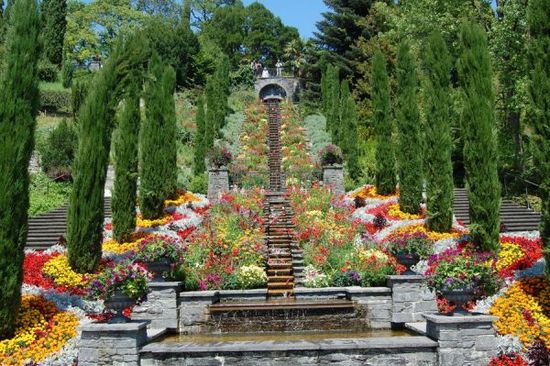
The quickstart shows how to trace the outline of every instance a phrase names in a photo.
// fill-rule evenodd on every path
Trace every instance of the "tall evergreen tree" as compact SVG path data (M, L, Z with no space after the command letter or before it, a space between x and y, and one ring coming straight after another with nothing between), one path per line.
M358 178L360 174L358 162L358 144L356 104L350 92L349 82L347 79L342 81L340 95L339 111L340 129L340 145L347 163L347 167L350 177L354 180Z
M328 101L329 89L329 73L331 67L332 67L329 63L322 71L320 88L321 86L321 109L322 113L326 116L327 115L329 100Z
M339 145L340 143L338 136L339 127L340 101L340 75L339 68L329 65L327 71L328 88L327 89L327 96L326 127L331 136L333 144Z
M444 40L440 32L435 32L430 35L423 57L426 77L424 87L424 92L426 123L425 139L428 147L425 151L427 155L425 160L426 164L428 227L432 230L439 232L448 232L452 227L453 214L452 210L453 194L453 176L451 156L452 152L451 127L451 110L452 106L450 77L451 69L451 62L449 53Z
M13 337L21 299L21 286L23 278L23 270L24 248L28 232L29 185L28 166L34 144L34 131L39 99L38 92L37 62L40 50L38 41L40 22L36 0L18 0L12 7L8 23L8 35L6 43L6 60L3 60L5 67L0 80L0 289L0 339Z
M177 120L176 116L174 95L176 83L176 73L172 67L166 66L163 71L161 84L164 95L164 109L163 114L164 124L162 130L164 144L163 145L163 154L164 159L163 164L164 198L175 198L177 191L177 178L178 174L177 157Z
M173 169L172 144L171 137L174 132L175 122L172 118L171 111L167 111L168 99L174 97L167 91L171 88L173 93L172 77L174 70L164 65L158 54L154 53L149 64L149 80L145 89L146 119L143 123L140 138L140 176L141 180L140 191L140 209L144 219L156 219L162 216L164 208L164 201L169 194L169 190L173 183L169 169Z
M197 37L192 30L190 25L191 9L191 0L185 0L183 6L181 20L175 30L177 42L176 45L176 54L178 58L177 62L173 65L176 72L176 81L179 88L187 87L191 86L197 70L195 62L196 57L200 51L200 45Z
M376 149L376 186L378 194L387 195L394 193L397 185L395 155L392 139L393 127L391 112L390 99L389 80L384 55L378 49L374 55L371 77L373 114L373 122L376 133L377 146Z
M212 147L215 139L219 136L219 131L225 126L225 118L229 110L227 100L230 91L229 72L229 61L226 56L222 57L217 66L215 72L208 80L206 87L206 101L207 105L205 134L206 150Z
M141 82L140 78L136 78L130 87L124 102L124 108L120 116L118 126L114 136L115 162L115 174L114 189L112 201L113 221L113 227L114 237L119 243L127 242L134 231L136 226L136 217L135 207L137 191L138 165L138 144L141 119L140 114L140 96Z
M200 95L198 102L196 119L197 131L195 138L194 173L196 175L203 173L206 169L205 163L206 145L206 134L205 109L204 96Z
M531 121L533 133L532 137L536 164L539 168L541 177L542 219L540 231L543 244L547 275L550 279L550 104L548 100L550 93L550 2L542 0L529 0L528 17L530 37L529 51L528 55L530 74L530 83L529 88L533 110Z
M141 72L149 51L147 45L143 43L144 37L138 33L130 37L124 42L119 42L102 69L97 73L91 86L85 102L79 113L79 144L73 168L73 188L70 200L68 219L67 241L69 262L74 270L81 273L92 272L97 266L101 258L102 249L104 189L109 158L112 130L116 109L125 90L136 74Z
M44 52L45 57L52 63L59 66L62 64L63 58L63 44L67 23L66 19L67 13L67 7L66 0L43 0L41 4L42 25L43 27L42 32L43 36Z
M492 70L485 32L479 25L467 23L461 26L460 39L462 50L458 63L458 73L463 101L463 106L461 120L461 130L464 142L464 159L468 189L471 236L474 243L481 249L497 252L499 245L500 220L499 216L500 200L500 187L497 171L497 151L495 131L495 117L494 113L495 99L492 82Z
M420 115L418 110L416 65L407 43L403 42L398 49L396 68L397 78L397 90L396 113L399 136L399 145L397 154L400 194L400 209L406 213L415 214L419 213L422 196L422 150L420 128Z

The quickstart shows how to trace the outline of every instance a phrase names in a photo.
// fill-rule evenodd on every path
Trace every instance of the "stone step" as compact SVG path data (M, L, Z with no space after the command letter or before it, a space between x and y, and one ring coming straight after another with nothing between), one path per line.
M293 271L291 267L289 266L288 268L282 269L268 269L267 272L268 277L271 276L276 276L274 277L281 276L287 276L292 275Z
M268 289L267 297L270 298L278 297L281 298L294 298L295 294L293 289Z
M293 290L294 288L294 282L293 280L289 282L268 282L267 286L268 290L268 291L274 289L282 289Z
M269 275L268 278L268 282L280 283L287 282L292 282L294 278L294 276L290 275Z

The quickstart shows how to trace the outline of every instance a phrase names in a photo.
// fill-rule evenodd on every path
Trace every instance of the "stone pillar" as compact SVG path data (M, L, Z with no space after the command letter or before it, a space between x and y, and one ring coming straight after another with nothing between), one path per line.
M109 365L118 366L139 366L139 350L147 341L147 322L130 322L132 323L118 324L92 323L83 326L79 348L78 362L79 366L105 366Z
M181 282L149 282L150 291L147 296L147 300L139 305L134 307L132 314L132 320L146 320L150 321L150 329L166 329L170 331L177 331L179 322L178 305L178 299L181 289Z
M439 365L444 366L468 366L487 365L492 357L497 354L496 345L496 333L493 327L493 322L499 319L495 316L481 315L469 315L461 316L459 315L449 316L434 314L423 314L427 321L426 330L428 336L439 343L438 353Z
M208 192L207 197L211 202L216 201L221 193L229 190L229 178L228 169L224 167L219 168L208 168Z
M424 281L424 277L420 275L393 275L387 277L387 286L392 289L392 325L400 327L405 323L420 322L424 321L423 313L437 311L437 305L435 299L435 294L429 291Z
M333 192L337 195L341 195L345 194L343 167L342 165L328 165L322 167L323 171L323 182L325 186L331 186Z

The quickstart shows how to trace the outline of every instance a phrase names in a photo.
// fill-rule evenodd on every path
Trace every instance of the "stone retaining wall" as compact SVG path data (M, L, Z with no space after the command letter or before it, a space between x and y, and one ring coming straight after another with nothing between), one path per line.
M393 276L388 276L387 283L392 290L392 299L391 320L393 325L401 326L405 323L420 322L424 321L423 313L430 312L436 312L437 308L435 298L435 294L429 290L424 282L424 277L420 275L395 275Z
M147 296L147 300L141 304L134 307L132 314L132 320L143 320L150 321L150 328L155 329L166 329L170 331L177 331L179 322L178 299L180 292L181 282L151 282L149 286L151 291Z

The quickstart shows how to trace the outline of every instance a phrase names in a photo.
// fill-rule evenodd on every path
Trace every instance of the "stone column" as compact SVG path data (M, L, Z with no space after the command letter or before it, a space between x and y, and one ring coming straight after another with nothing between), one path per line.
M208 168L208 192L207 197L211 202L216 201L221 193L229 190L229 175L227 167L222 167L218 168Z
M496 345L496 333L493 327L493 322L499 319L495 316L481 315L448 316L433 314L424 314L427 321L427 336L433 339L439 343L438 353L439 365L444 366L468 366L487 365L492 357L497 354Z
M177 331L179 322L178 305L178 299L181 289L181 282L149 282L150 291L147 296L147 300L139 305L134 307L132 314L132 320L146 320L150 321L150 329L166 329L170 331Z
M405 323L420 322L424 321L423 313L437 311L437 307L434 293L430 292L425 284L423 275L392 275L387 277L387 286L392 289L392 325L399 327Z
M82 334L79 346L79 351L78 362L79 366L105 366L109 365L118 366L139 366L139 350L147 341L147 322L116 324L94 323L82 326Z
M343 167L342 165L327 165L322 167L323 171L323 182L325 186L331 186L333 192L337 195L341 195L345 194Z

